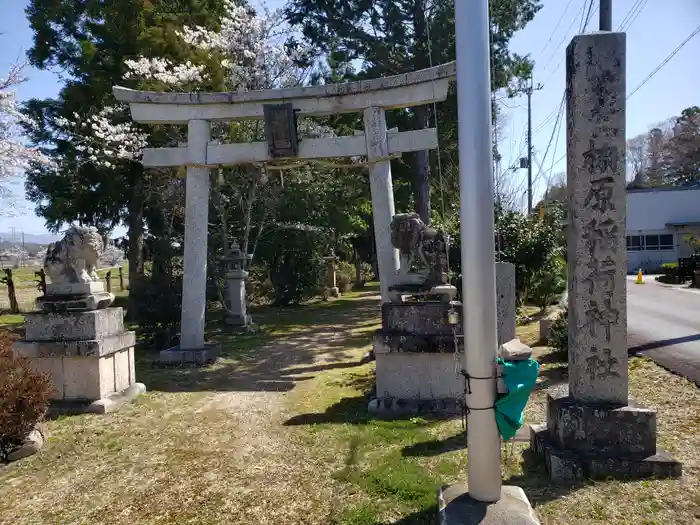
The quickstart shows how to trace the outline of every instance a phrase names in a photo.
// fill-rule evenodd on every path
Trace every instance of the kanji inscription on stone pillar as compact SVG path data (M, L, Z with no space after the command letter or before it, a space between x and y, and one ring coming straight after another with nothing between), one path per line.
M571 396L579 402L627 405L628 401L628 370L626 330L626 272L627 268L625 234L626 199L625 180L625 36L620 33L575 36L567 50L567 185L569 200L568 260L569 270L569 387Z

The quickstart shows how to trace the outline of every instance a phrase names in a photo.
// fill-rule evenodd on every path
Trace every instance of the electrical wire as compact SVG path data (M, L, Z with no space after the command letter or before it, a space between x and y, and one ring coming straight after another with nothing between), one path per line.
M628 100L652 78L654 77L656 73L660 70L693 38L700 32L700 26L698 26L689 34L687 38L680 43L657 67L653 70L626 96L626 100ZM557 164L566 157L566 153L556 160L555 164Z
M569 26L565 32L564 36L561 40L545 65L542 70L544 72L557 54L562 45L565 41L570 31L573 27L579 15L580 15L584 12L586 5L586 1L584 0L584 4L574 17Z
M537 63L548 46L561 23L563 19L570 7L574 0L569 0L560 17L550 35L545 45L540 52L537 58L534 62Z
M680 45L676 48L643 80L626 96L626 101L630 98L643 86L661 69L694 37L700 32L700 26L698 26L691 33Z
M617 30L619 32L626 31L631 25L641 12L644 8L648 1L649 0L636 0L621 23Z

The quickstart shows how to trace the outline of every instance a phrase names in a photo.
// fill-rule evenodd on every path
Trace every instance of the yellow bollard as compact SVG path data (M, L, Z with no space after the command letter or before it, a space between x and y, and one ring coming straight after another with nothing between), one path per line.
M635 283L636 284L644 284L643 278L642 271L641 269L638 270L637 279Z

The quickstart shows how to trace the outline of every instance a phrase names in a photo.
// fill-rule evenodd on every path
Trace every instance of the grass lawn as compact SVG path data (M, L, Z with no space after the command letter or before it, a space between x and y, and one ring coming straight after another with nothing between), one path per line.
M154 354L140 350L137 377L149 387L149 392L112 415L63 417L47 422L52 436L40 454L0 469L0 524L160 524L403 525L436 524L435 493L439 484L465 480L468 455L461 422L416 418L383 422L368 418L366 393L372 384L373 364L360 364L359 358L370 348L372 332L379 326L378 303L366 292L354 292L337 301L287 309L261 308L253 313L263 332L253 336L232 335L226 327L211 326L209 337L224 343L224 359L209 367L161 368L153 363ZM700 521L700 389L643 359L630 360L630 393L658 411L659 443L684 462L684 479L586 483L560 486L550 485L543 468L525 452L526 444L503 445L504 480L524 487L544 525L623 524L691 525ZM528 422L541 422L544 416L544 387L565 380L566 364L542 346L535 349L543 362L540 384L525 412ZM536 336L531 324L517 328L524 341L534 344Z

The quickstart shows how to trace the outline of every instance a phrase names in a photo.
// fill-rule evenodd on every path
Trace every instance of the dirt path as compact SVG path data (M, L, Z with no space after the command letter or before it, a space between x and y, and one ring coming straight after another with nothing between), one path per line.
M283 424L295 414L290 412L287 400L293 389L302 382L312 380L317 373L330 365L357 361L357 353L346 347L346 342L353 337L353 332L357 327L356 317L376 315L376 302L369 298L347 323L340 325L321 325L266 345L257 350L254 358L259 365L251 374L258 379L252 384L245 380L248 391L234 390L213 394L205 398L194 413L201 417L227 421L227 427L232 429L230 446L236 453L228 459L234 462L239 473L240 489L231 493L232 523L251 524L327 524L334 496L334 483L325 465L309 454L304 445L300 429ZM277 376L278 380L267 379ZM276 382L280 388L274 389Z
M288 402L297 389L310 386L314 378L326 368L353 366L368 338L353 339L359 326L376 323L377 301L363 298L350 308L320 307L308 326L295 325L292 333L245 353L240 359L225 359L210 368L143 369L139 377L150 390L136 402L102 418L90 415L60 418L47 423L52 437L41 453L0 470L0 524L43 524L176 525L186 524L327 525L334 505L334 483L327 463L311 454L303 441L310 436L302 427L283 425L292 415Z

